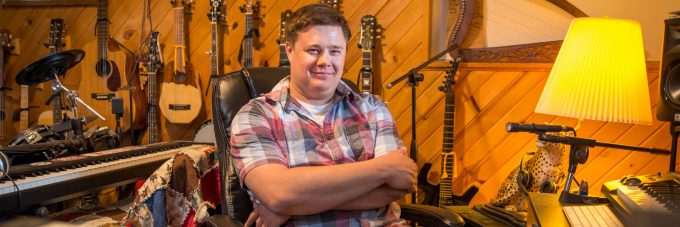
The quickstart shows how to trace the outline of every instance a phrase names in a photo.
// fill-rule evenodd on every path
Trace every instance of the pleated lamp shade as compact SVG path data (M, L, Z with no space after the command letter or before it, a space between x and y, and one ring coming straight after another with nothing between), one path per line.
M652 120L644 52L641 30L639 23L633 20L606 18L577 18L572 21L534 112L574 118L615 122L651 124Z

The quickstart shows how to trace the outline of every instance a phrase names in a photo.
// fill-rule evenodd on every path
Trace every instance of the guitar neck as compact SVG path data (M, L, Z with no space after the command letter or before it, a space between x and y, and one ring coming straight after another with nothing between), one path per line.
M63 120L62 111L62 106L61 93L59 92L54 92L53 90L53 97L52 102L53 106L53 123L61 122ZM49 47L52 54L54 54L58 52L58 45L54 45ZM53 86L54 86L58 84L56 80L52 82Z
M157 129L158 121L158 110L157 97L156 73L156 69L151 70L147 73L148 81L148 95L149 93L148 102L149 104L147 117L148 129L148 142L151 144L159 142L157 136L158 138L158 127Z
M183 76L186 72L186 64L185 66L186 58L185 51L186 47L185 42L184 28L185 12L185 7L175 7L173 9L175 17L175 62L174 69L177 76Z
M96 28L97 32L98 50L98 60L107 60L107 51L108 29L107 6L108 3L107 0L99 0L98 8L97 13L97 19Z
M4 130L4 121L6 116L4 110L4 90L5 92L4 85L4 60L5 56L4 53L5 53L4 49L0 47L0 89L0 101L0 112L1 116L0 121L0 140L6 140L6 136Z
M445 96L445 108L444 125L443 140L442 153L443 153L441 166L442 175L447 177L442 177L440 187L439 206L452 206L452 185L453 171L455 158L453 154L454 132L455 106L455 96L453 90L447 92Z
M369 49L366 49L362 50L362 59L361 82L361 92L364 94L372 94L373 81L372 80L372 64L371 66L372 58L372 51Z
M20 117L19 130L22 131L28 129L29 121L28 116L29 118L29 105L28 101L29 89L28 85L21 85L20 98Z
M211 77L214 78L220 75L220 71L218 66L219 62L219 49L218 47L219 39L218 33L219 34L218 28L219 29L217 21L211 21L211 40L212 38L211 52L210 57L211 55Z
M245 32L244 49L244 60L243 66L246 67L252 67L253 65L253 39L254 33L252 29L253 29L253 14L251 13L245 13L246 23L245 29L246 33Z

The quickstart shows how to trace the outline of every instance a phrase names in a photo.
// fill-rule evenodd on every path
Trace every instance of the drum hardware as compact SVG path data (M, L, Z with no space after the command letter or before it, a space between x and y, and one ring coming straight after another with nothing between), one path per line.
M93 113L99 118L105 121L105 118L79 98L77 92L69 89L64 86L59 79L59 75L65 75L67 70L79 63L83 58L85 54L82 50L67 50L43 57L37 61L32 63L23 69L16 77L16 82L21 85L33 85L49 81L54 79L54 83L52 85L53 94L65 94L74 117L70 122L76 135L82 135L82 124L85 121L81 121L78 116L77 103L80 103Z

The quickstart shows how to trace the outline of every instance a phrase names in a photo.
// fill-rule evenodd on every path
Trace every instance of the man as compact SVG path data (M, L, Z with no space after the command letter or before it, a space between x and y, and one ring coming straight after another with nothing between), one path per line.
M242 186L249 190L255 209L245 225L276 226L379 226L393 224L399 221L399 208L394 201L415 190L417 166L406 154L406 150L398 136L394 121L384 103L371 95L362 97L341 81L350 32L346 21L338 11L323 5L313 4L301 8L292 15L286 26L286 51L291 63L291 75L278 83L270 93L252 100L242 108L233 121L231 147Z

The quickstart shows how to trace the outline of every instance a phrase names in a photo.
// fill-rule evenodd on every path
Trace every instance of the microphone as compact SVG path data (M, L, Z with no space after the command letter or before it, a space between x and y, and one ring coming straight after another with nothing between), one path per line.
M532 133L551 132L556 132L573 131L575 130L571 127L559 125L554 125L532 124L521 124L514 122L508 122L506 125L506 132L528 132Z

